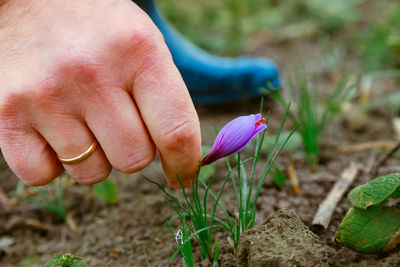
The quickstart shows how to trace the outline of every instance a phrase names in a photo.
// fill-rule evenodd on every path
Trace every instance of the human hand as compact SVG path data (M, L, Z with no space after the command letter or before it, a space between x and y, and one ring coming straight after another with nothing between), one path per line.
M0 144L2 152L11 169L28 185L43 185L49 183L65 169L73 179L82 184L91 184L102 181L108 176L112 166L123 172L132 173L144 168L153 161L157 148L169 185L180 187L175 175L182 179L185 186L189 185L201 159L200 129L197 115L185 85L158 30L147 15L130 0L81 1L77 0L62 1L54 0L9 0L0 2ZM89 158L76 165L61 164L56 157L71 158L79 155L91 145L95 138L100 145Z

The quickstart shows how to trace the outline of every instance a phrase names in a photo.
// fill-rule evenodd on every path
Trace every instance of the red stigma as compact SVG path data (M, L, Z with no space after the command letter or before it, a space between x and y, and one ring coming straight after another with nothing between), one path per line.
M264 120L266 119L262 118L256 123L255 122L255 126L258 126L262 124L262 122L266 121Z

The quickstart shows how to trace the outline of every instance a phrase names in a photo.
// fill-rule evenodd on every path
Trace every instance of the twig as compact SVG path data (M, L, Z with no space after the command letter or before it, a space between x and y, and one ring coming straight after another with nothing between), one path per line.
M395 134L395 137L397 141L400 141L400 117L395 117L397 118L393 118L393 126Z
M380 141L367 142L354 145L346 146L340 146L336 148L336 152L341 153L352 153L363 152L368 150L377 149L393 149L393 147L395 147L397 143L393 141L383 140L378 140Z
M386 156L379 161L374 167L371 171L371 175L373 178L377 176L379 171L379 168L385 164L399 149L400 151L400 142L398 142L396 146L389 151Z
M331 220L332 215L335 209L337 204L359 173L359 169L356 163L351 162L349 167L345 169L342 173L340 178L335 184L323 202L321 203L312 223L315 228L325 230L328 226Z
M292 190L295 195L298 195L300 191L299 181L298 180L295 168L293 163L292 161L289 165L288 172L289 179L291 184Z

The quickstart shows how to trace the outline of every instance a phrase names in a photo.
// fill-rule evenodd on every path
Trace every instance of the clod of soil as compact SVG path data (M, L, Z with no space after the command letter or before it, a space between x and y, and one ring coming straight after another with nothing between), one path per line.
M284 209L278 211L266 220L264 224L244 232L239 242L237 257L237 264L242 267L249 266L329 266L323 259L326 254L327 248L317 235L316 235L302 222L295 212L289 209Z

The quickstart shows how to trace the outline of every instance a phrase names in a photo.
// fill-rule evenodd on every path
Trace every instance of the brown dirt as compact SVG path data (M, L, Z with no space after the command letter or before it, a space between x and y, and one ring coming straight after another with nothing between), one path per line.
M256 266L322 266L329 266L325 258L327 254L328 248L300 219L291 209L282 209L275 213L270 217L261 225L248 230L242 234L238 247L237 258L237 265L241 267Z
M38 260L34 266L41 266L50 259L53 253L68 252L83 256L88 266L175 266L180 263L179 258L170 263L169 258L177 247L169 230L164 228L151 244L148 243L157 233L167 219L173 217L173 212L166 202L164 197L156 187L144 181L139 174L127 175L114 172L111 178L117 182L120 192L119 202L115 205L107 205L91 198L88 187L74 184L66 189L66 204L71 216L77 225L77 230L73 231L52 213L21 202L8 205L0 204L0 237L11 237L14 242L7 250L0 253L0 266L13 266L29 255L37 255ZM388 137L381 129L391 129L389 117L372 113L374 124L364 132L360 133L349 132L342 122L337 122L330 127L318 172L312 173L299 155L291 155L295 161L297 173L301 186L301 191L298 196L294 196L288 183L279 192L268 179L258 200L256 225L261 223L278 209L292 208L307 226L310 226L319 205L341 172L352 160L365 164L383 153L380 151L352 154L338 154L329 147L339 144L349 144L369 140L373 140ZM334 234L340 222L350 205L348 199L343 199L336 208L331 224L325 232L317 233L330 248L327 258L329 263L336 266L350 265L359 266L396 266L400 258L400 251L398 247L393 253L382 255L363 255L336 246L333 241ZM213 137L213 121L219 128L236 115L258 112L258 101L249 101L239 106L203 107L199 110L204 137L203 144L211 144ZM226 233L219 233L215 236L221 241L221 266L236 266L232 250L228 245ZM3 170L0 176L0 186L7 194L15 190L17 178L3 165ZM158 159L141 173L156 180L179 196L179 192L169 189L163 177ZM268 133L273 135L277 130L282 112L274 103L268 101L267 106L272 112ZM380 169L380 174L399 171L398 159L393 159ZM224 204L233 212L233 189L229 183L225 190ZM220 161L216 163L217 173L217 189L226 171L224 163ZM282 154L278 161L285 170L288 164L289 155ZM353 187L369 180L368 175L363 174L356 180ZM201 263L199 250L195 243L194 248L195 262ZM32 219L41 224L27 222ZM207 267L207 262L202 261L202 265Z

